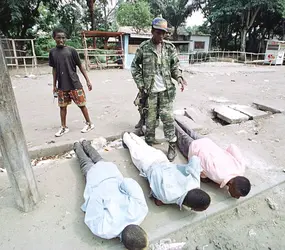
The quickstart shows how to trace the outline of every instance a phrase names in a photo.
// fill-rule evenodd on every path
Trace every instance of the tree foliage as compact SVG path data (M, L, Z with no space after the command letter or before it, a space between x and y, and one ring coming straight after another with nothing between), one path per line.
M240 43L240 51L246 51L246 39L254 34L256 35L261 32L261 27L267 29L272 25L272 21L266 20L270 15L277 26L284 10L284 0L211 0L207 0L202 7L203 12L207 19L207 21L211 27L212 34L215 34L215 38L220 46L224 48L227 47L230 41L239 39ZM264 23L267 27L265 28Z
M131 26L134 28L136 32L140 32L140 31L150 27L153 16L150 11L150 7L148 3L143 0L139 0L134 3L130 2L126 2L121 4L120 5L117 12L117 19L118 23L122 26Z
M75 46L80 46L80 37L79 32L84 29L88 29L116 31L117 27L117 22L123 26L133 26L137 32L149 27L153 18L161 14L168 22L170 27L174 28L174 39L177 39L177 31L179 27L184 25L187 18L196 10L200 7L207 21L201 26L188 29L191 33L210 33L211 37L212 45L221 49L259 52L264 50L266 39L270 39L274 38L285 39L284 27L285 9L285 0L194 0L190 1L186 0L118 0L117 4L110 6L110 1L104 0L58 0L24 0L20 1L12 0L0 0L0 30L5 36L13 38L40 38L40 43L47 43L49 47L53 44L50 39L51 31L58 26L64 27L72 41L68 41ZM44 45L37 50L46 53L47 49Z
M174 29L173 37L175 41L176 40L178 35L177 32L179 26L184 25L184 24L186 20L193 12L199 8L199 5L200 1L196 0L191 1L185 0L150 0L153 12L156 15L160 14L164 18L168 21L169 25L173 27Z
M32 35L32 29L36 23L36 21L39 16L39 9L41 5L48 6L49 10L52 11L56 10L58 5L62 1L50 0L26 0L18 1L2 0L0 8L0 29L4 35L11 37L16 37L23 38Z

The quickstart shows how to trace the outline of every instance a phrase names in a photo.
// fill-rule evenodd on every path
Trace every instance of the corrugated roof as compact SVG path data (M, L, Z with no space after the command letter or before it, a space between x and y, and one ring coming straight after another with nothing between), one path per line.
M123 32L115 32L101 31L93 30L91 31L83 31L81 32L82 36L85 35L85 37L118 37L124 34Z
M151 35L151 30L150 28L148 29L143 30L139 32L138 32L131 26L121 26L120 28L119 26L118 32L122 32L126 34L131 34L146 35Z

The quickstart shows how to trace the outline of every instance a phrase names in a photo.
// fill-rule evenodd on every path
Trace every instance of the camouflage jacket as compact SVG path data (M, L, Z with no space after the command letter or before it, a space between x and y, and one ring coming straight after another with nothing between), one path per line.
M157 71L158 63L158 58L157 54L155 50L155 46L151 39L142 43L137 50L135 57L132 63L131 68L132 75L139 89L143 88L149 93L151 92L154 82L154 78ZM170 99L173 100L175 96L176 90L175 86L172 80L172 78L176 80L180 77L182 77L182 73L179 69L179 61L176 49L174 45L168 41L164 41L162 47L162 58L161 62L162 74L167 91Z

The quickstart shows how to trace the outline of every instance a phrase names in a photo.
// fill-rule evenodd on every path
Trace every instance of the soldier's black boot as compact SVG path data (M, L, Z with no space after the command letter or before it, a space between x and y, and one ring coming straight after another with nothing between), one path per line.
M170 142L169 145L167 156L168 160L171 162L173 162L176 156L177 156L176 149L176 142Z
M143 127L144 124L145 126L145 120L142 115L141 115L140 119L138 123L135 127L135 129L138 129Z

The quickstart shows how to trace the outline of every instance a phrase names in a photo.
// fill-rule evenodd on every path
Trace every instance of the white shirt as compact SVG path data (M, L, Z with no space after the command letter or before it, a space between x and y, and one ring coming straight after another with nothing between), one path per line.
M155 75L154 78L154 84L152 90L153 93L156 93L161 92L166 90L166 89L163 79L162 75L159 73Z
M198 157L191 159L188 164L182 165L178 165L170 163L165 154L160 150L151 147L141 138L132 133L125 133L123 137L124 143L127 145L131 155L131 158L134 164L140 171L141 176L145 177L148 179L154 197L166 204L178 204L180 207L188 191L196 188L200 188L200 175L202 170L200 165L200 161Z
M200 175L202 170L200 165L200 161L198 157L192 157L188 164L181 165L177 164L167 163L169 164L162 164L152 165L148 172L146 174L154 197L161 201L165 204L176 204L181 207L185 197L189 191L193 189L200 188Z
M138 183L132 179L123 177L115 164L108 162L100 161L89 170L87 174L87 181L84 193L85 202L82 206L82 209L85 213L85 223L96 236L106 239L111 239L119 236L125 227L131 224L140 225L148 213L148 209L144 195L142 190Z
M152 90L153 93L156 93L165 91L166 89L163 78L161 71L162 57L162 44L158 44L157 46L156 53L158 58L157 59L157 72L155 76L154 77L154 84Z

